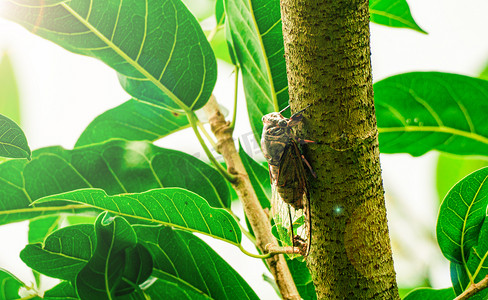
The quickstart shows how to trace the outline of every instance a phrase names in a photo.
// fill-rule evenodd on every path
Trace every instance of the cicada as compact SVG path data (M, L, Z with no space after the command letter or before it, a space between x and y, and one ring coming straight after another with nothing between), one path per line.
M298 144L313 143L313 141L300 139L296 137L292 130L302 119L305 108L288 118L283 117L282 112L276 112L265 115L262 119L264 125L261 143L264 156L268 163L272 189L271 212L282 246L292 246L293 253L300 253L305 257L308 253L311 239L310 220L310 206L307 188L307 176L304 165L306 165L315 177L313 171L301 152Z

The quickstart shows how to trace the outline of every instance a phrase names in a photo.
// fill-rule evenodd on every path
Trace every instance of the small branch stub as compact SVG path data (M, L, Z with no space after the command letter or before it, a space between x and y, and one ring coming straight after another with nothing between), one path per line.
M488 274L486 277L477 283L474 283L469 286L465 291L454 299L455 300L463 300L467 299L471 297L477 293L488 287Z

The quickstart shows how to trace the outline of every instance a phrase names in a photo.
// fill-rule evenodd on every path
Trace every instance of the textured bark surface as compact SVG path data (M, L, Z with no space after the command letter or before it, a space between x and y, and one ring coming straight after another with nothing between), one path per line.
M319 299L399 299L388 232L380 165L376 121L374 110L370 55L369 22L368 0L336 0L282 0L281 5L291 108L296 111L311 104L305 113L304 124L298 132L301 137L314 140L320 144L307 146L305 154L317 173L318 179L310 180L312 225L312 248L306 263L311 271Z

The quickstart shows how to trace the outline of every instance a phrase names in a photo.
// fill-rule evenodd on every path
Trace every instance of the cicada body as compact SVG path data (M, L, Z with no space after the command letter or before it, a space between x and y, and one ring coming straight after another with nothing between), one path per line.
M310 239L310 209L309 200L307 196L307 178L304 165L305 160L298 146L298 142L302 143L313 142L296 138L293 133L292 128L300 122L302 118L302 110L288 119L284 117L279 113L271 113L264 116L263 121L264 126L261 144L264 155L268 162L272 188L271 212L279 238L281 242L282 246L292 246L296 251L305 256L308 254Z

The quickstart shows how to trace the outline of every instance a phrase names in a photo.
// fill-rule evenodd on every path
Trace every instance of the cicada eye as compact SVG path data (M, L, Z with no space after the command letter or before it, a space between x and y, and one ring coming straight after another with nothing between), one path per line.
M282 119L278 121L278 126L281 127L286 127L287 125L287 121L283 119Z

